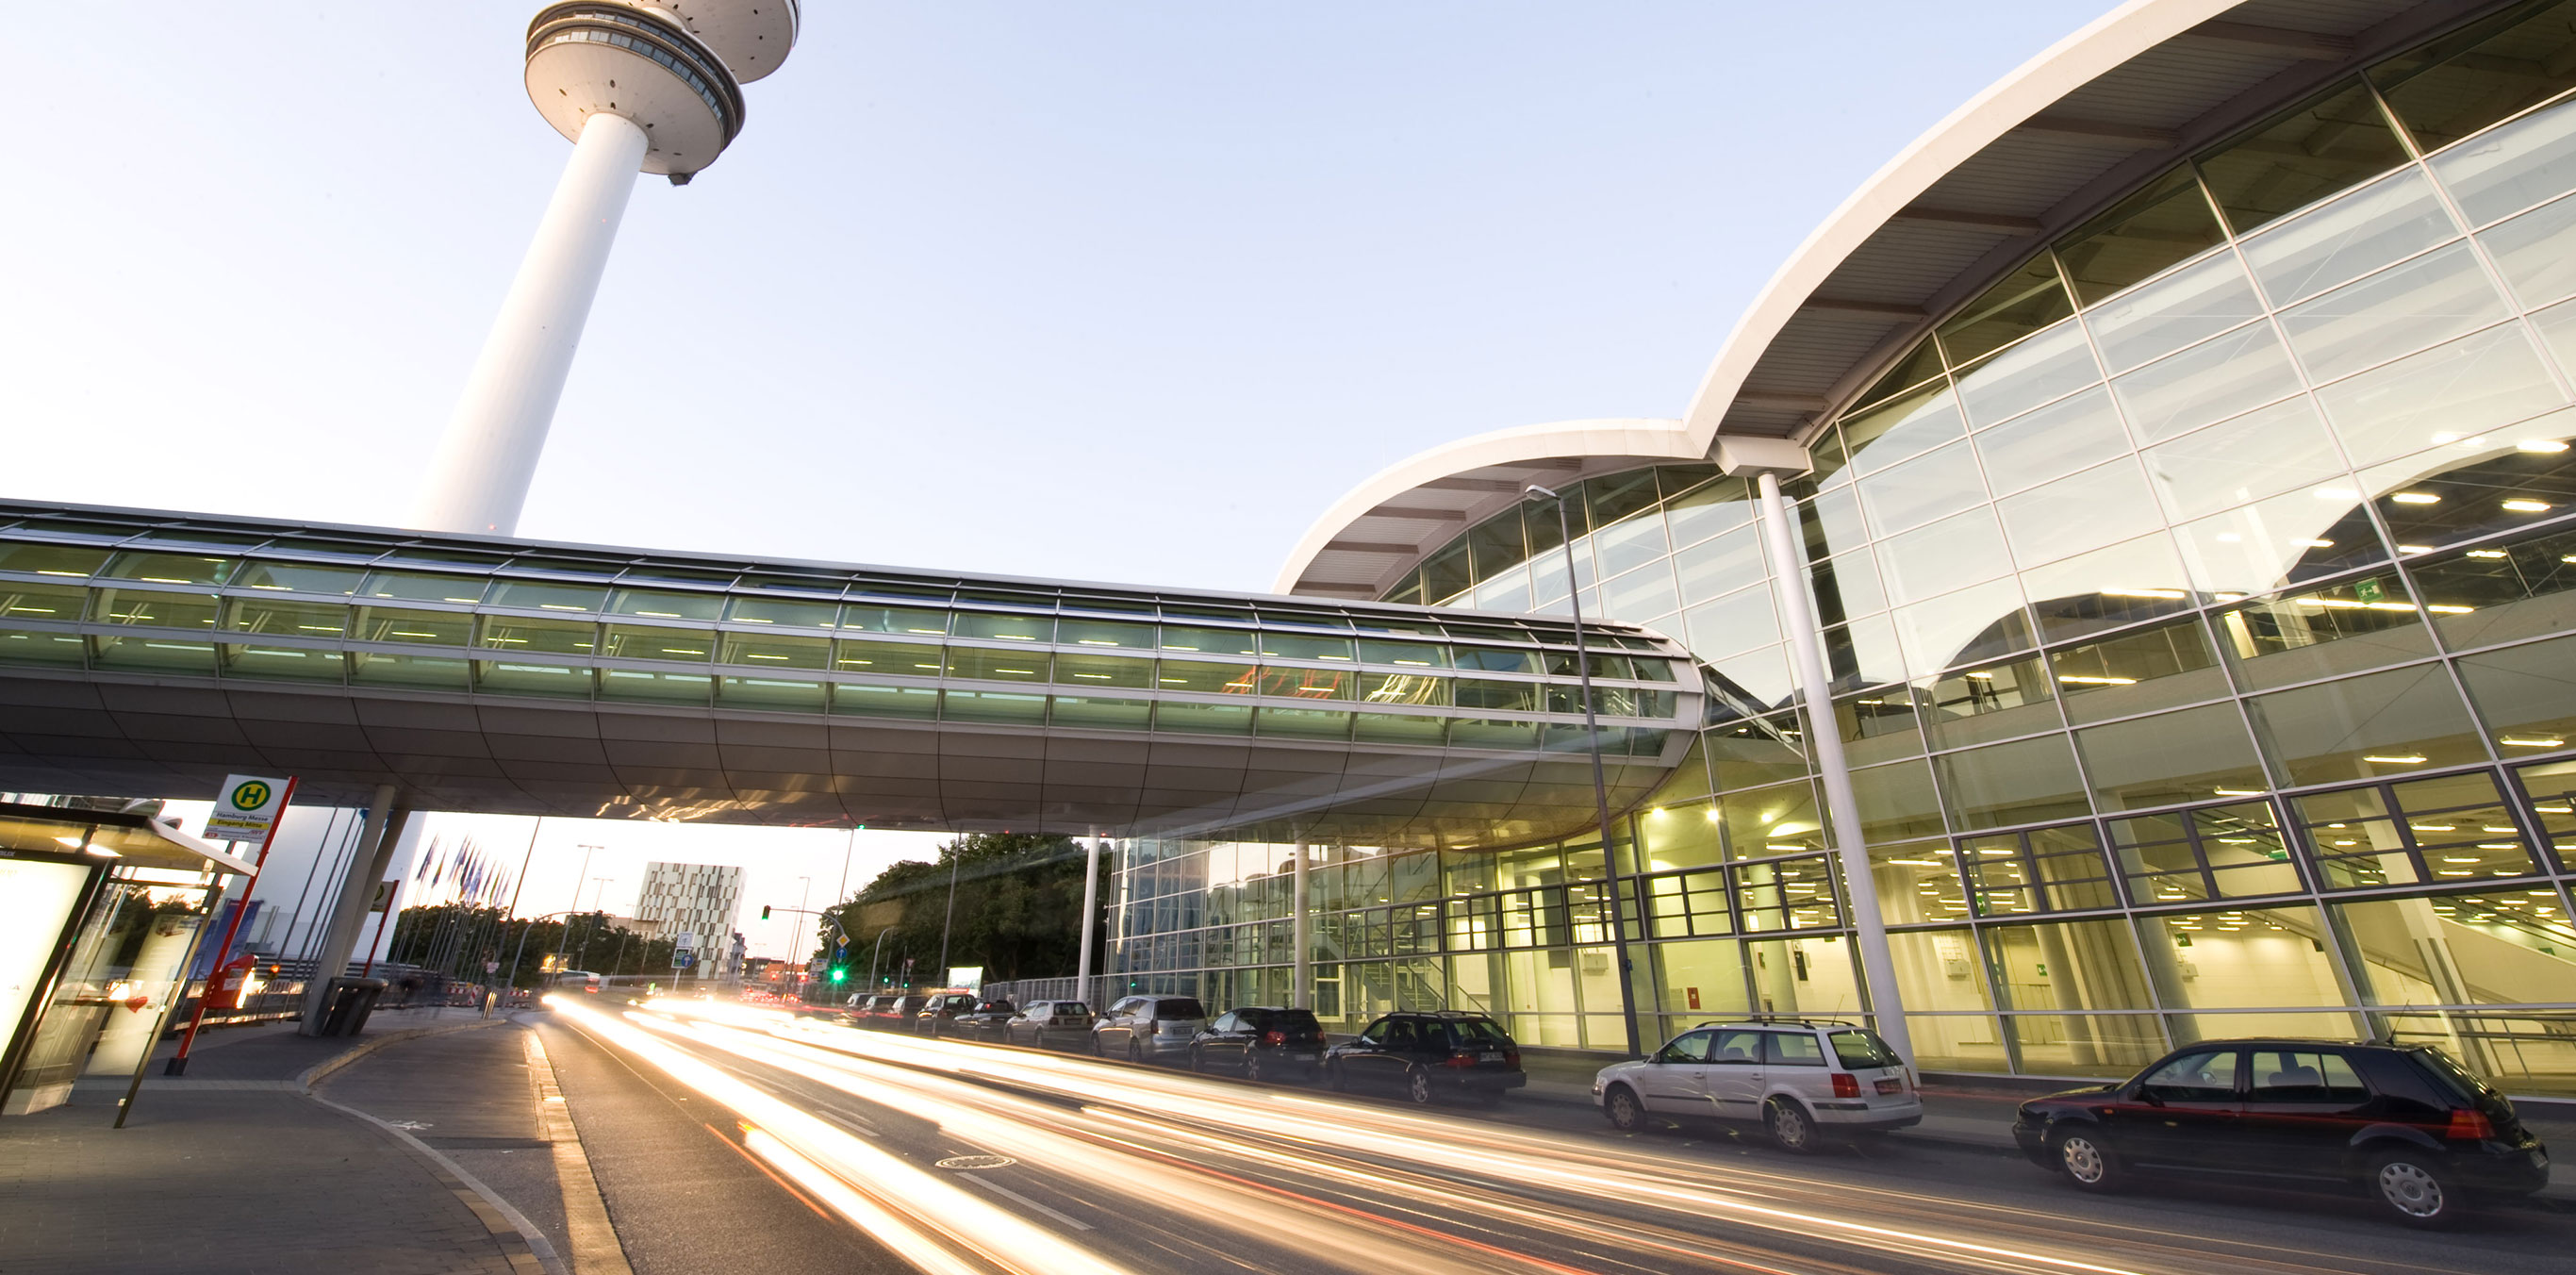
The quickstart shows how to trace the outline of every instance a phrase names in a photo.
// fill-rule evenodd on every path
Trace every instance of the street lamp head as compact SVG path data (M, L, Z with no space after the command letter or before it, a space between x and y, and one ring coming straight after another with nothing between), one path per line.
M1537 483L1528 483L1523 490L1524 499L1531 501L1554 500L1561 499L1558 492Z

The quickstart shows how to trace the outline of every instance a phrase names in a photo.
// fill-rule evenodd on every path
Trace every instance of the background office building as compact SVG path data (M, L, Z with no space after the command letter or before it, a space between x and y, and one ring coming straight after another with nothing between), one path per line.
M638 920L649 926L648 936L677 942L690 935L702 974L714 977L723 958L733 950L734 926L739 912L743 870L737 866L648 862L636 910Z
M2576 847L2576 167L2576 4L2149 3L2108 15L1970 103L1889 164L1802 247L1739 325L1683 420L1579 422L1471 439L1380 474L1322 521L1282 574L1282 591L1511 612L1602 614L1682 640L1705 665L1707 720L1679 773L1622 817L1615 860L1594 836L1529 846L1308 844L1317 1010L1341 1028L1396 1006L1489 1010L1529 1044L1616 1049L1621 1038L1607 878L1622 873L1647 1033L1747 1010L1854 1013L1862 1006L1848 893L1828 855L1811 732L1839 735L1920 1066L1933 1070L2073 1076L2121 1075L2178 1041L2260 1033L2437 1040L2520 1093L2576 1093L2576 940L2567 891ZM1290 841L1130 840L1115 923L1122 977L1234 1004L1291 997ZM1797 560L1769 555L1751 482L1719 466L1729 439L1792 439L1812 468L1787 484ZM1820 645L1832 684L1830 723L1797 712L1794 643ZM1522 501L1527 481L1578 494L1572 579L1553 507ZM1784 624L1781 590L1804 590L1814 626Z

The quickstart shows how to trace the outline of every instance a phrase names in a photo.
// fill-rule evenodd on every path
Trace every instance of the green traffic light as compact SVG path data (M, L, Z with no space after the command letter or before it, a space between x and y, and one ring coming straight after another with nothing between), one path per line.
M847 970L840 967L832 967L829 972L830 981L836 985L847 980Z

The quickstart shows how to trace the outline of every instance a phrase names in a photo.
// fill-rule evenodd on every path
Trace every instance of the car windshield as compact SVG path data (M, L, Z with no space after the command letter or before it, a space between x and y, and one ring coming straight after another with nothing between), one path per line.
M1879 1068L1901 1066L1901 1060L1889 1046L1873 1032L1863 1029L1830 1032L1829 1039L1840 1065L1850 1069Z
M1286 1031L1319 1029L1320 1024L1311 1011L1299 1007L1269 1011L1264 1016L1261 1024L1265 1029Z
M1156 1010L1156 1017L1160 1019L1202 1019L1206 1017L1206 1012L1198 1000L1189 998L1170 998L1159 1001Z
M1068 1016L1085 1014L1089 1012L1086 1004L1081 1002L1059 1002L1054 1004L1052 1008L1054 1013Z
M1496 1024L1490 1020L1478 1018L1451 1021L1447 1024L1454 1048L1496 1048L1510 1046L1512 1042L1507 1034Z

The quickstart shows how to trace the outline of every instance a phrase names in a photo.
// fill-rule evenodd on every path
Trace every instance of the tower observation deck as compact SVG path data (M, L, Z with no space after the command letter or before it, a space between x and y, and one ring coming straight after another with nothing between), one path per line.
M540 7L526 31L525 85L533 106L575 149L452 415L409 522L422 530L509 535L513 532L637 174L651 173L685 185L738 137L746 116L742 85L773 72L794 48L799 24L798 0L565 0Z

